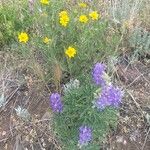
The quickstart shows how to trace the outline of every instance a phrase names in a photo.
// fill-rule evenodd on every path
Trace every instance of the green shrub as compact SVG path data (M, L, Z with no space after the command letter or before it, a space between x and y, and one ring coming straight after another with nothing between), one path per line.
M133 56L134 59L136 59L141 55L150 54L150 32L145 30L141 28L135 28L131 35L129 39L130 46L134 49Z

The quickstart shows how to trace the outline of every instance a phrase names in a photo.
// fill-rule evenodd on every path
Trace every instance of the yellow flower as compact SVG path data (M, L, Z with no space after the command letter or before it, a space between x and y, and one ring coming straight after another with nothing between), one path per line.
M59 13L59 17L66 16L68 16L68 12L66 11L62 11Z
M43 40L44 43L47 44L52 40L47 37L46 36Z
M100 15L96 12L98 11L94 11L90 13L89 12L89 16L93 19L91 20L98 20L99 16Z
M85 3L79 3L79 6L82 8L86 8L87 6L87 4Z
M76 54L76 49L70 46L69 45L68 49L66 49L65 53L69 58L73 58Z
M59 18L60 16L59 21L59 22L62 26L66 27L69 22L70 18L69 20L68 12L66 11L61 11L59 14Z
M25 32L21 32L18 36L18 38L19 42L23 42L26 43L29 39L28 34Z
M88 19L86 15L82 15L79 17L79 21L83 23L87 23L88 21Z
M45 5L48 5L49 4L49 0L40 0L41 3Z

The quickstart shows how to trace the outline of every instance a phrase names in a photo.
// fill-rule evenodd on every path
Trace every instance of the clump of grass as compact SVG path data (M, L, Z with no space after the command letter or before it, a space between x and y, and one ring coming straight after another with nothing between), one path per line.
M150 54L150 32L145 30L145 29L137 27L136 27L132 33L129 39L130 44L133 49L134 47L134 54L136 57L137 59L138 57L138 55L143 55Z
M27 109L23 108L20 106L16 107L15 109L17 116L25 120L29 120L30 118L30 114Z
M150 27L150 19L148 19L150 16L150 9L149 4L150 6L150 1L144 0L143 1L143 2L142 6L140 10L140 15L139 19L142 21L142 25L147 28L149 29Z
M120 0L115 0L111 3L110 8L110 13L112 20L116 23L120 24L124 24L124 22L129 21L127 22L132 22L134 19L138 17L139 13L143 3L143 1L139 0L124 0L118 1Z

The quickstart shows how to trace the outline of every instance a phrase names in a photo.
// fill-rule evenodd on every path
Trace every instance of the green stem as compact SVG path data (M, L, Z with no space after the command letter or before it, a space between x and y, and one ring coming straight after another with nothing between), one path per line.
M71 64L70 66L71 61L68 57L67 60L67 62L69 70L70 76L72 77Z

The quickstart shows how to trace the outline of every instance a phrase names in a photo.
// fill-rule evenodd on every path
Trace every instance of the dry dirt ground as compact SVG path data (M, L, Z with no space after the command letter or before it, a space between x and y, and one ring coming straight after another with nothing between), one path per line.
M49 89L45 87L37 81L35 77L26 70L21 69L21 71L17 69L14 70L6 66L5 70L1 71L1 79L0 77L1 90L5 90L6 103L5 106L0 108L0 150L51 150L60 149L59 145L56 140L53 134L50 126L51 120L51 113L49 109ZM120 109L120 114L118 126L116 130L110 132L106 141L101 149L114 150L150 150L150 64L138 61L132 64L124 65L126 64L119 64L116 68L115 74L117 78L117 82L123 87L125 95L122 105ZM27 108L32 117L26 122L20 119L16 114L14 110L18 105L22 106Z
M120 80L120 84L124 87L125 96L120 111L120 117L118 127L117 129L109 139L110 149L119 150L149 150L150 148L150 95L150 64L141 63L140 61L130 64L126 65L122 64L118 65L117 70L117 75Z

